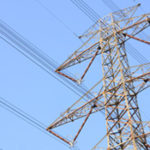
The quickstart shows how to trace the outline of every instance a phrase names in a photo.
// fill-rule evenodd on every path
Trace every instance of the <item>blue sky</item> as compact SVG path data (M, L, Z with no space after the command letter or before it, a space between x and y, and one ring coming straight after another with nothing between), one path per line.
M0 96L12 103L39 120L47 126L53 121L69 106L79 98L79 97L69 90L63 85L41 69L17 51L2 40L0 38L0 75L1 73L0 82ZM63 24L50 14L34 0L0 0L0 18L24 37L30 41L45 52L59 64L60 64L76 49L81 45L80 40L75 37ZM38 130L4 109L0 107L0 116L1 120L0 127L0 149L7 150L64 150L68 149L65 145L43 133ZM42 0L42 3L64 22L74 32L79 35L83 33L87 28L93 24L93 22L79 10L68 0L63 1L57 0L54 1ZM85 127L78 140L77 146L82 150L89 150L99 139L105 135L105 125L104 116L99 113L90 118L88 123ZM150 3L149 0L112 0L121 8L128 7L140 2L142 3L142 7L138 9L138 14L148 12ZM148 89L139 96L139 105L141 109L143 120L149 120L150 111L149 108L150 102L148 98L150 95ZM102 17L111 12L111 10L100 0L84 0ZM134 46L149 60L150 58L150 53L149 48L143 44L133 41ZM67 129L70 137L73 130L69 127L62 132L63 134ZM136 62L130 55L130 64L135 64ZM150 41L150 32L147 31L147 33ZM77 125L73 125L74 129Z

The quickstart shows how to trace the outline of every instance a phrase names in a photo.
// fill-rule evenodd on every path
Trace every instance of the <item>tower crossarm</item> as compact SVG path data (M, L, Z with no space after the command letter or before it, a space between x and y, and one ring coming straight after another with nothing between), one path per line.
M102 53L102 50L100 49L103 49L105 53L112 51L115 49L115 45L111 44L112 43L114 42L114 30L112 27L112 23L106 25L106 27L103 25L107 23L100 22L99 27L100 25L100 30L96 30L90 38L77 50L61 65L56 69L56 72L63 76L68 78L72 80L73 81L78 82L78 80L82 80L85 75L88 71L91 66L92 63L97 56ZM113 22L115 30L116 35L118 38L119 39L117 44L121 47L126 41L132 38L136 38L134 36L150 26L150 14L143 14L145 15L135 16L137 17L126 18L119 20ZM61 71L63 70L70 67L78 64L83 62L84 61L89 60L87 59L91 59L90 63L89 64L83 73L83 74L81 77L81 79L75 79L75 78L65 74ZM99 42L99 38L101 38L101 43ZM114 21L116 16L114 16L113 15ZM148 42L144 41L145 43L149 43ZM142 41L143 42L142 38L140 41ZM111 19L111 15L110 18L108 19Z
M78 37L84 39L88 39L89 37L93 35L93 33L96 33L94 32L99 30L99 25L101 25L101 27L103 30L107 30L108 24L109 26L108 20L109 22L109 15L103 18L99 18L99 19L95 24L90 27L80 36ZM113 12L112 14L119 17L117 20L125 20L123 19L127 18L125 19L132 18L132 15L133 17L135 13L138 8L141 4L140 3L134 6L129 7L124 9Z
M98 21L91 27L88 29L87 33L82 35L81 37L84 36L88 37L87 38L86 42L83 43L80 48L75 51L63 64L58 67L56 71L59 71L77 64L89 59L93 56L97 49L97 47L102 46L100 45L99 44L99 37L100 37L105 41L110 41L112 37L113 39L114 34L113 33L112 24L107 22L109 22L112 16L107 16ZM145 14L138 16L133 16L127 17L127 14L123 14L122 15L123 11L119 11L118 13L112 13L113 17L117 20L115 22L116 26L116 30L117 34L122 34L125 36L126 34L131 35L135 35L147 28L150 24L150 14ZM106 48L108 47L104 45L106 50L106 51L112 49L114 48L112 47ZM120 17L120 19L117 18L119 13L124 17ZM124 42L131 38L127 36ZM99 30L104 31L100 34ZM100 54L100 53L101 52L97 53Z
M80 106L75 109L69 109L58 119L49 126L48 129L56 128L57 127L65 124L76 120L78 119L86 116L91 107L91 106L95 106L92 112L93 113L100 111L103 111L106 104L105 105L102 101L103 95L102 97L103 93L102 91L99 95L93 98L87 102L83 105ZM149 87L150 87L150 68L148 69L146 68L150 67L150 64L142 64L144 65L135 66L130 68L134 71L130 74L133 76L128 78L130 79L126 80L127 83L133 82L135 86L136 89L134 94L138 94L139 93L145 89ZM116 86L112 88L107 91L108 94L117 95L117 91L120 87L123 84L121 83ZM112 90L116 90L116 93L111 93Z
M146 14L145 14L138 16L122 20L118 20L114 22L116 25L116 32L117 34L121 34L122 32L122 34L127 33L131 35L135 35L142 31L148 27L150 26L150 13ZM107 40L113 37L114 36L112 32L109 33L111 33L110 35L105 37L104 40ZM111 23L107 28L107 30L111 31L112 27L111 28Z
M66 124L70 122L72 122L80 118L85 117L88 113L90 110L92 106L93 108L91 113L95 113L96 112L104 109L104 105L102 101L99 100L102 99L103 95L102 97L102 94L99 94L99 95L85 103L86 104L82 105L79 107L75 109L66 111L62 116L50 125L47 129L52 129L62 125Z
M92 57L96 51L99 46L99 42L97 42L91 45L91 46L84 50L80 52L76 52L72 55L75 55L70 59L66 60L60 67L58 67L56 71L59 71L72 66L76 64L80 63Z
M112 112L118 108L119 108L120 103L124 100L124 96L122 94L124 93L121 93L118 95L117 91L120 89L123 83L121 83L111 89L108 89L108 91L104 91L100 93L100 94L79 107L73 110L69 109L46 129L51 133L55 135L55 133L51 130L53 129L66 124L74 121L81 118L86 117L85 121L91 114L101 111L101 112L105 112L104 111L105 106L109 103L109 107L112 107ZM131 77L127 80L126 79L126 83L130 83L130 82L134 83L138 82L137 86L134 88L137 89L135 94L137 94L143 90L144 89L150 86L150 72L148 71L143 74L144 73L139 71L146 66L148 65L142 65L144 66L140 66L133 68L136 69L132 73L137 76ZM104 92L111 95L108 101L104 105L103 100L103 94ZM114 96L120 96L120 101L116 104L111 103L111 101ZM69 142L60 136L56 134L56 136L69 144L71 144L71 142ZM126 113L127 112L127 108L123 108L121 113L122 115ZM122 143L123 144L125 144L131 141L133 139L131 138ZM142 137L138 135L138 136L134 138L140 138ZM128 120L124 123L127 124L129 123ZM76 136L77 137L81 129L80 129ZM115 123L114 126L120 121L118 120L119 121ZM119 146L119 144L117 145L115 145L115 147ZM108 118L111 118L111 116L108 116ZM84 125L86 122L86 121L82 124ZM112 91L116 91L112 93L111 93ZM108 132L111 132L111 128L110 131ZM143 134L142 138L144 136ZM75 137L74 141L76 139ZM83 127L82 125L81 128ZM137 74L139 75L136 75ZM148 86L145 86L146 85ZM132 98L131 99L132 101ZM112 127L113 129L113 126Z

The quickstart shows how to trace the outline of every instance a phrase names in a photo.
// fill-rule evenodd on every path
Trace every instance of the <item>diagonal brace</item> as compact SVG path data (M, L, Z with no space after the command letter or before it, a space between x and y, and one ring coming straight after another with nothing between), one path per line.
M80 133L83 128L89 117L92 112L94 106L92 106L84 121L76 135L74 139L73 140L73 144L75 142Z
M100 48L100 46L98 50L97 48L97 50L92 58L85 71L81 77L80 81L81 80L82 80L89 69L97 55Z

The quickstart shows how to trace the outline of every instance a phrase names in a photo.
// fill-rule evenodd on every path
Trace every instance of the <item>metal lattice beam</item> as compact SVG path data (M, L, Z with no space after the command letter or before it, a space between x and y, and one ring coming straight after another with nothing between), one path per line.
M79 83L85 76L88 72L93 62L96 57L101 56L103 77L89 92L94 91L96 87L101 86L96 96L90 99L89 98L86 102L82 99L88 94L88 92L70 107L55 121L47 128L47 130L65 142L71 145L75 142L80 133L88 119L91 114L98 112L102 112L105 114L106 124L107 134L106 132L108 150L119 150L130 149L139 150L141 149L148 150L149 146L148 139L149 133L146 129L141 117L137 99L137 95L144 90L150 86L150 64L146 64L133 67L129 66L127 54L125 45L126 41L132 38L147 44L150 42L134 37L139 33L150 26L150 14L144 14L139 16L135 16L135 12L140 5L138 5L131 7L112 13L104 18L99 20L83 34L80 38L84 39L85 43L78 49L61 65L57 68L56 72L65 77L75 82ZM63 138L56 134L52 130L58 127L72 122L85 116L85 118L81 126L72 141L68 141L67 139ZM89 59L91 59L84 71L80 79L76 79L67 75L63 73L63 70L67 68L72 67L81 63ZM92 149L97 149L101 141Z

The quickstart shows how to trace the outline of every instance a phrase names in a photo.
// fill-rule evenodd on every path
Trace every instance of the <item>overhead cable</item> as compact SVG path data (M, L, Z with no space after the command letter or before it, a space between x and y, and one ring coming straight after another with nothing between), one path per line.
M19 34L11 28L5 23L2 21L0 21L0 29L1 39L2 39L10 45L14 47L14 48L20 52L29 59L48 73L54 78L60 82L70 90L77 94L78 96L82 96L86 91L87 93L87 88L83 85L78 85L70 81L65 78L64 78L56 73L55 72L55 71L58 66L54 60L45 53L30 42L24 38Z
M76 37L78 38L78 36L66 23L61 19L53 12L42 2L39 0L33 0L36 2L45 10L48 12L46 13L48 13L52 16L59 22L69 31Z
M16 116L20 119L24 120L24 121L37 129L50 137L56 140L60 143L64 145L68 148L69 148L66 144L57 139L49 134L45 129L46 129L46 125L41 122L25 112L16 106L12 104L5 99L1 97L0 98L0 107L1 107L10 112Z
M95 22L99 19L99 15L91 8L90 9L89 5L85 5L85 2L82 0L70 0L73 4L87 16L89 17L89 19L93 21L94 22Z

